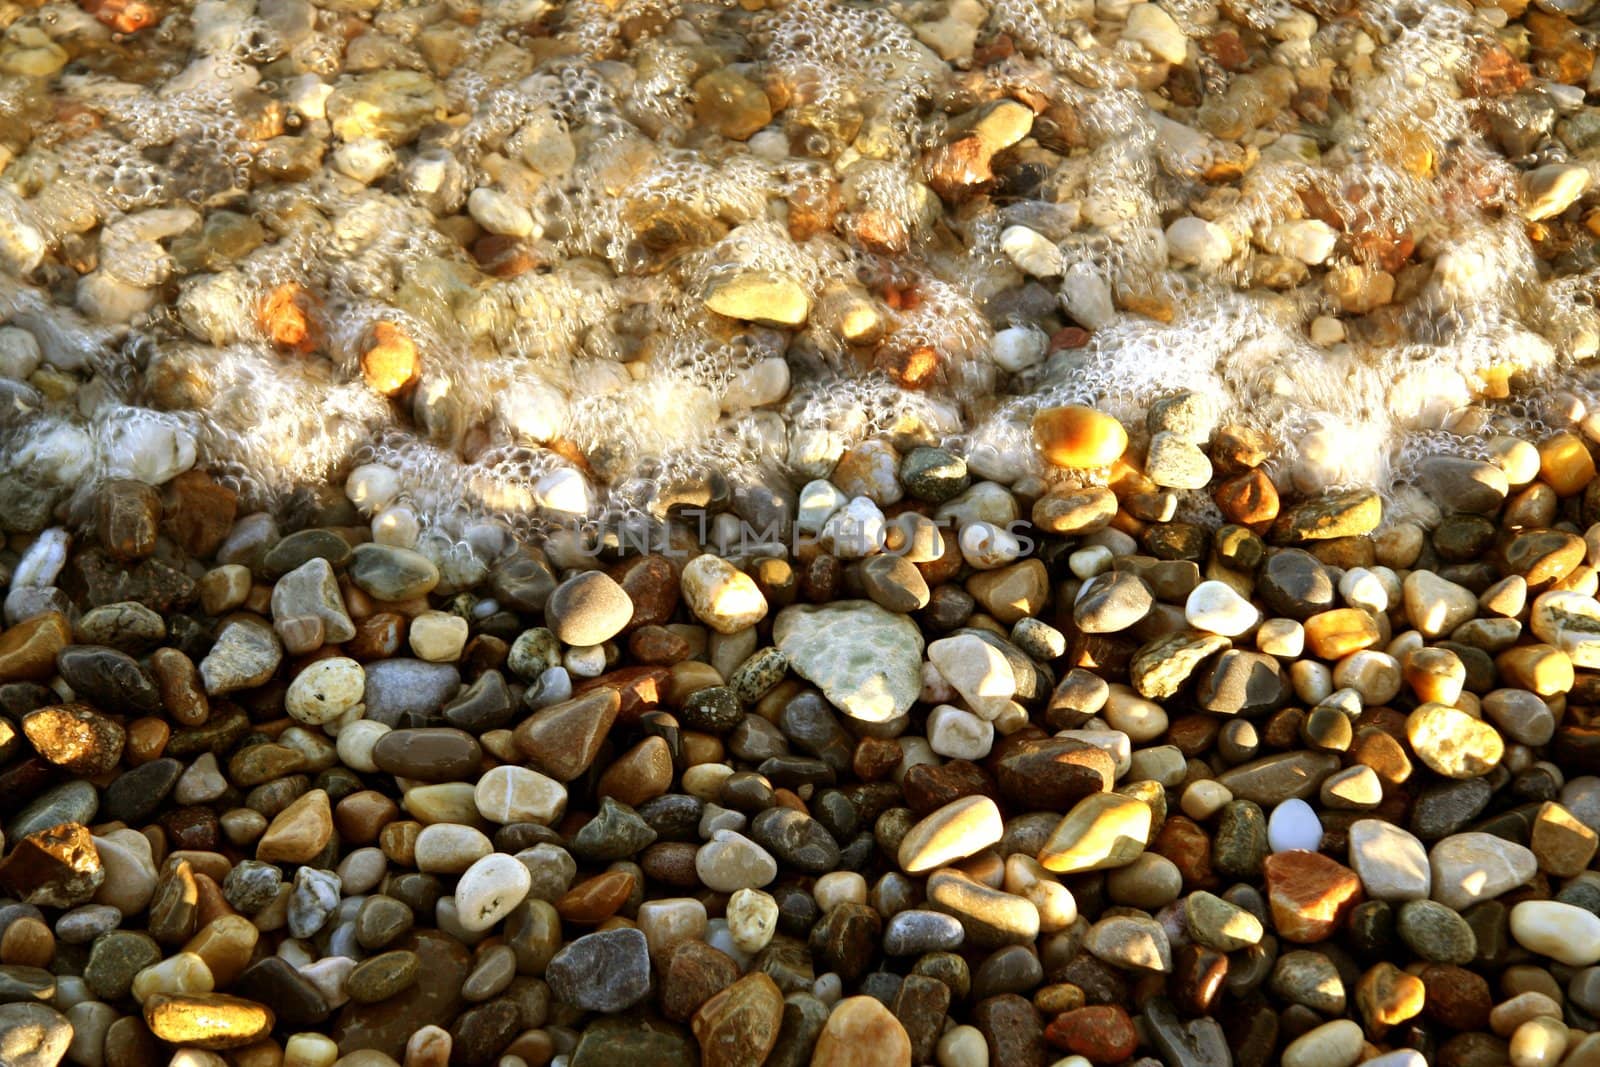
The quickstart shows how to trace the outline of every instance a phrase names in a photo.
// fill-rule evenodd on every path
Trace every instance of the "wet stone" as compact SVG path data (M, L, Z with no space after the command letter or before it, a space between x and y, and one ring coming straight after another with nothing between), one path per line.
M1470 925L1460 915L1441 904L1428 900L1412 900L1399 907L1396 923L1398 935L1418 957L1429 962L1463 965L1473 962L1477 952L1476 938Z
M674 949L662 976L661 1005L666 1018L685 1022L710 998L739 979L740 966L729 956L700 940L689 940L681 943Z
M131 656L114 648L90 645L73 645L62 649L56 657L57 669L79 697L92 704L103 707L131 707L145 713L158 712L162 707L160 693L152 679Z
M618 1012L636 1004L648 994L650 985L650 964L644 935L636 929L619 929L584 935L567 944L551 959L546 974L553 996L564 1003L587 1011Z
M464 731L446 727L395 729L382 735L372 749L372 759L380 770L397 776L429 782L444 782L468 780L478 771L483 752L476 739Z
M26 806L5 828L8 839L15 840L62 823L90 823L97 811L101 802L93 784L81 781L66 782L42 794Z
M107 646L121 652L136 655L144 652L160 642L167 635L166 625L161 615L143 605L133 602L122 602L94 608L80 616L73 626L74 641L80 645Z
M47 760L77 775L92 777L105 773L115 767L121 759L126 734L124 728L84 703L56 705L29 713L22 719L22 729L35 750Z
M420 961L414 952L399 950L382 953L363 961L346 978L345 988L352 1000L361 1003L374 1003L385 1000L407 988L417 980Z
M332 1012L327 996L304 975L279 957L267 957L256 962L244 970L230 988L233 993L269 1006L283 1025L295 1027L316 1027L324 1023Z
M24 1002L0 1005L0 1061L11 1067L56 1067L67 1053L73 1037L73 1027L67 1016L43 1004Z
M1047 1052L1044 1029L1032 1004L1017 994L1005 994L982 1001L973 1008L972 1022L983 1035L989 1049L990 1062L996 1064L1038 1065L1046 1062Z
M822 873L835 869L840 861L839 848L834 839L820 823L801 812L786 808L774 807L762 812L750 822L750 838L771 852L786 866L810 873Z
M631 808L608 797L602 800L599 812L571 839L570 850L578 857L592 861L609 861L623 859L640 851L656 839L656 832Z
M440 577L438 568L422 554L406 549L373 543L356 546L350 555L348 571L352 582L379 601L401 601L425 595L438 584Z
M512 717L512 698L503 676L499 670L487 670L457 696L443 706L441 714L450 725L474 734L505 726Z
M148 818L161 806L173 789L184 770L183 764L178 760L164 757L125 772L106 788L100 812L102 818L136 824Z
M823 968L837 973L848 982L858 981L871 963L881 935L882 923L876 912L866 905L846 901L829 910L811 932L810 947L812 954Z
M0 890L27 903L43 906L66 908L88 902L106 878L88 828L78 823L64 823L30 834L18 841L0 864Z
M466 1010L450 1028L452 1039L451 1060L469 1067L480 1067L494 1062L496 1054L504 1048L515 1035L520 1025L520 1013L515 1003L507 997Z

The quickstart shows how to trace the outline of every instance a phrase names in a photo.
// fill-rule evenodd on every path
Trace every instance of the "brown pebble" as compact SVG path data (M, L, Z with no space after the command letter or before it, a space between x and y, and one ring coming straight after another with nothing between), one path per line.
M610 918L625 904L633 892L635 884L634 876L626 870L613 870L578 883L554 903L556 910L564 921L582 924L596 924Z
M599 780L595 794L600 797L611 797L632 807L636 807L648 800L666 793L672 785L673 769L671 751L666 741L660 737L646 737L613 761Z
M153 717L143 717L128 724L125 752L125 759L129 766L137 766L161 758L171 734L171 729L168 723L161 719Z
M56 946L54 936L49 927L40 919L30 916L24 916L9 923L0 937L0 964L47 968L54 957Z
M55 673L56 654L73 641L71 625L61 612L49 611L18 623L0 634L0 684L18 681L48 681Z
M382 828L399 816L400 807L393 799L373 790L362 790L341 799L334 809L333 818L341 840L358 846L371 844L376 841Z

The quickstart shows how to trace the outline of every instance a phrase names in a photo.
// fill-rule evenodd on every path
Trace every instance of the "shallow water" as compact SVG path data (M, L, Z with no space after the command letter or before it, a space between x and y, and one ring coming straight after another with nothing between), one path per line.
M1600 340L1594 252L1581 201L1539 221L1527 174L1542 165L1597 166L1577 24L1567 52L1523 48L1498 5L1164 2L1164 23L1115 0L962 0L887 8L808 0L777 4L458 2L419 8L351 0L210 1L152 8L154 22L130 33L124 3L11 10L0 60L0 362L6 523L21 529L104 476L161 482L193 464L222 473L252 507L274 507L363 463L389 468L368 510L455 540L482 517L527 528L588 514L656 515L758 484L784 492L828 473L843 450L874 436L957 449L979 476L1007 483L1043 475L1026 429L1039 406L1085 401L1116 413L1138 437L1150 402L1186 388L1211 396L1220 417L1269 432L1275 475L1305 491L1361 483L1389 491L1391 519L1428 515L1407 485L1422 455L1479 452L1484 433L1542 434L1583 416L1600 391L1587 366ZM1035 113L1025 139L998 152L987 182L935 195L935 162L985 105L1017 99ZM726 317L706 305L722 284L750 269L778 276L810 304L802 326L781 329ZM417 380L386 398L362 374L380 323L415 346ZM717 132L730 111L705 102L716 73L764 94L771 120L738 140ZM485 242L483 187L518 210L504 240ZM289 306L304 318L305 339L283 333ZM1186 514L1212 514L1204 494L1191 493ZM747 518L767 513L749 494L736 498Z

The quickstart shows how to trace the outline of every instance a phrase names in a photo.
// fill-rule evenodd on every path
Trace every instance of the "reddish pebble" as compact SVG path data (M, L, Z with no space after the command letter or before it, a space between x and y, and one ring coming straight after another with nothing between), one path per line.
M1045 1029L1045 1038L1056 1047L1084 1057L1097 1064L1118 1063L1131 1057L1137 1046L1138 1036L1131 1018L1122 1007L1113 1005L1080 1008L1057 1016Z
M1272 919L1279 936L1295 943L1312 943L1329 938L1362 897L1360 880L1353 870L1319 853L1301 850L1292 850L1269 855L1264 864Z

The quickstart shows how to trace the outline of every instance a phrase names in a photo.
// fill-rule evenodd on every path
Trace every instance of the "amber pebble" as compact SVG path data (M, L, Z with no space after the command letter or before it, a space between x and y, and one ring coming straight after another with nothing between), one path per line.
M616 759L600 778L596 794L601 797L609 796L632 807L637 807L645 801L665 793L670 788L673 775L672 755L667 742L660 737L647 737Z
M1228 958L1224 953L1191 943L1179 950L1175 957L1172 984L1173 997L1181 1010L1188 1014L1197 1015L1209 1014L1223 988L1228 971Z
M1596 470L1594 461L1582 437L1568 430L1554 435L1539 444L1540 466L1540 479L1554 490L1558 496L1567 497L1579 493L1595 478Z
M1280 502L1276 487L1264 471L1253 469L1222 482L1215 488L1214 497L1219 509L1229 521L1247 526L1266 526L1278 517Z
M399 816L399 806L393 799L373 790L362 790L342 798L335 807L333 816L341 841L356 845L369 845L378 839L380 831Z
M1195 822L1181 815L1174 815L1166 820L1152 842L1150 850L1163 856L1176 865L1182 877L1185 891L1214 888L1219 882L1212 868L1211 858L1212 844L1209 835Z
M393 396L403 391L415 381L418 375L420 361L416 344L397 325L381 320L373 329L371 346L361 354L360 361L363 376L369 387L385 396Z
M9 923L0 937L0 964L45 968L49 966L55 955L55 938L48 925L40 919L32 916L24 916Z
M389 822L380 832L378 840L380 849L392 862L405 866L414 866L416 840L422 829L422 824L413 820Z
M0 634L0 683L19 681L46 681L55 674L56 654L72 641L71 625L61 612L49 611L18 623Z
M209 702L195 664L186 654L175 648L160 648L151 654L149 662L161 696L163 707L179 725L194 727L204 725L210 714Z
M360 662L390 658L399 651L405 627L405 621L402 616L391 612L381 612L356 621L356 635L342 645L344 654Z
M1040 409L1032 422L1032 432L1036 446L1045 460L1055 466L1076 469L1107 468L1124 453L1128 444L1128 433L1116 419L1092 408L1078 405Z
M137 766L159 758L163 754L171 733L171 728L164 720L153 717L143 717L128 724L124 752L126 762L131 766Z
M564 921L584 924L599 923L615 914L627 901L633 891L635 883L634 875L625 870L614 870L585 880L574 886L555 903L556 910Z

